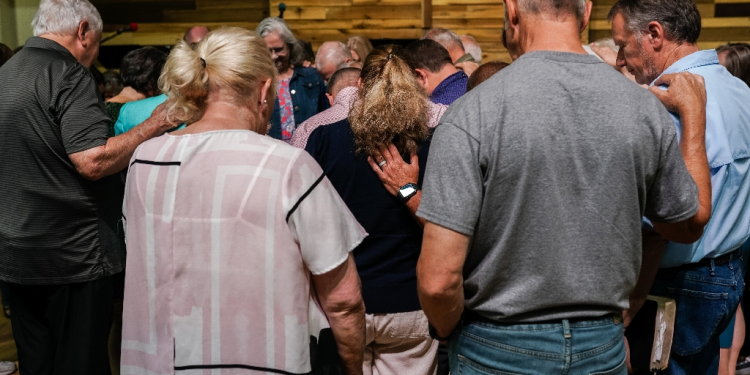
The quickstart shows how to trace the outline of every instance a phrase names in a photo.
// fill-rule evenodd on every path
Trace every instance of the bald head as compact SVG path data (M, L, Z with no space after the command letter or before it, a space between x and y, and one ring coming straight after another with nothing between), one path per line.
M356 87L361 74L361 69L355 68L341 68L333 74L328 82L328 88L327 90L332 99L335 100L335 98L341 90L347 87Z
M195 26L188 29L185 33L183 39L188 45L193 46L202 40L210 31L209 27L203 26Z
M315 59L316 67L321 76L327 81L331 78L334 73L344 64L352 61L351 53L348 47L341 42L335 41L330 41L322 44L319 48Z

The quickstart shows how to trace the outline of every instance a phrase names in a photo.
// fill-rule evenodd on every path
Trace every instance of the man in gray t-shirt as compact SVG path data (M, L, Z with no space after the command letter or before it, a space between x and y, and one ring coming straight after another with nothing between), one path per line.
M611 370L625 359L620 321L638 277L641 260L641 217L651 218L663 235L685 243L699 238L705 214L699 192L711 187L688 172L703 176L709 171L705 158L683 158L672 120L659 99L592 56L587 55L578 42L577 33L589 13L554 20L554 12L540 16L544 9L530 12L507 0L509 50L518 60L455 102L443 116L432 141L418 216L428 221L418 271L420 300L438 338L447 339L463 312L462 333L453 335L451 345L452 373L462 366L523 373L524 362L506 354L484 357L493 348L514 348L549 361L576 365L575 352L594 350L605 356L602 360L591 352L592 367L570 367L570 374ZM689 115L687 131L694 135L705 131L705 113L691 112L684 102L705 100L705 90L702 99L681 91L679 112ZM672 94L694 80L691 76L670 77ZM507 330L539 332L541 336L516 337ZM698 135L683 145L685 150L704 141ZM575 324L602 329L575 332ZM568 44L558 42L561 34L570 36ZM516 15L527 12L520 25ZM579 14L576 2L569 13ZM558 324L559 338L552 332Z

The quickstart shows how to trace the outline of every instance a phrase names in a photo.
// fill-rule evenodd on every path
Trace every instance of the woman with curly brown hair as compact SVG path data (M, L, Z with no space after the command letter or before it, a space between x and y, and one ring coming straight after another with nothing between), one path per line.
M429 149L431 132L445 107L433 105L417 81L408 57L403 48L393 45L377 47L365 58L358 96L352 107L349 118L333 124L319 127L310 136L306 149L320 164L346 204L369 235L353 252L362 283L362 292L366 308L366 335L363 374L408 374L423 375L435 373L438 342L429 337L427 320L419 303L416 286L416 264L422 244L422 224L414 216L422 195L419 189Z

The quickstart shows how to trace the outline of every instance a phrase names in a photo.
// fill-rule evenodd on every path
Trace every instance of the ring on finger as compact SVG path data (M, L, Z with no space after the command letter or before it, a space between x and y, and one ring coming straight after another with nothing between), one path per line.
M382 161L377 165L381 168L387 163L385 160L384 160Z

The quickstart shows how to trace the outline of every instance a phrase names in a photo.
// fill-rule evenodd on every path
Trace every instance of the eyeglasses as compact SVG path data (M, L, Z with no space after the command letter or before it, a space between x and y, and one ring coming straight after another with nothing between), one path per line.
M272 54L280 55L281 54L286 50L286 46L281 46L283 47L273 48L268 47L269 52Z

